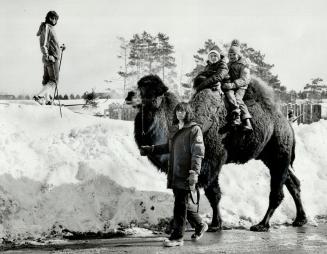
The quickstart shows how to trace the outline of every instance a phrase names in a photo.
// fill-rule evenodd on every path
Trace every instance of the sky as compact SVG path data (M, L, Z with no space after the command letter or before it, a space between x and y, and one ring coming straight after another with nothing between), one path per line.
M133 34L146 31L154 35L160 32L167 34L175 48L178 75L191 71L195 64L193 57L197 50L202 47L207 39L227 43L236 38L266 55L266 62L275 65L271 72L278 75L283 85L289 89L300 90L313 78L320 77L327 80L327 71L325 67L327 36L327 4L324 0L309 1L281 0L269 1L263 0L235 1L205 0L157 0L122 0L118 1L108 0L0 0L0 93L19 94L23 93L34 94L40 90L43 70L38 39L36 33L48 10L55 10L59 15L59 21L55 28L60 42L65 44L67 48L64 52L59 84L59 93L83 93L90 90L103 91L107 88L122 89L124 81L116 74L122 64L117 57L119 50L118 35L130 40ZM111 80L110 84L104 81Z

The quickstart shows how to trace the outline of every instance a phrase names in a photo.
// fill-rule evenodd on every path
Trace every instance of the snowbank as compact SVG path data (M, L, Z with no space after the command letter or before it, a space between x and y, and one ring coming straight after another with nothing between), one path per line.
M133 139L133 123L94 117L87 115L74 113L67 108L63 108L63 118L60 118L58 107L15 104L0 104L0 237L9 238L19 238L48 236L63 229L82 232L97 231L106 232L120 224L134 223L147 226L158 223L159 219L172 216L172 195L166 189L166 177L157 171L145 158L140 156ZM269 171L260 161L252 161L244 165L227 165L223 168L220 180L222 191L221 211L225 226L243 226L248 227L262 219L268 205L269 187ZM303 203L310 220L314 223L315 215L327 215L327 203L325 199L327 192L327 159L325 155L327 148L327 120L309 125L295 126L297 141L294 169L302 184ZM285 199L272 218L272 223L280 223L291 222L295 215L295 206L285 187ZM201 212L209 221L210 211L208 203L202 197Z
M167 202L171 203L172 197L168 194L154 192L165 190L165 175L158 173L146 159L140 156L133 139L133 123L100 118L74 113L63 107L63 118L60 118L59 108L54 106L42 106L13 104L8 106L0 104L0 208L2 212L0 216L0 237L19 237L49 235L51 231L66 228L73 231L106 231L117 226L118 223L128 224L132 221L156 224L158 216L164 218L170 216L170 209L166 207ZM148 190L153 192L143 192L139 190Z

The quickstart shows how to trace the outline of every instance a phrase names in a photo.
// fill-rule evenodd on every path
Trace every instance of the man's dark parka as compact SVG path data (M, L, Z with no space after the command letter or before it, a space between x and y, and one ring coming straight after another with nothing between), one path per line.
M154 146L153 153L158 154L170 153L170 158L168 171L167 178L167 188L175 189L179 189L190 190L190 185L186 182L191 170L192 170L199 174L201 169L201 163L204 156L205 149L204 145L202 132L200 127L196 123L192 122L190 124L185 124L183 128L179 130L175 125L170 133L170 138L168 144L158 145Z

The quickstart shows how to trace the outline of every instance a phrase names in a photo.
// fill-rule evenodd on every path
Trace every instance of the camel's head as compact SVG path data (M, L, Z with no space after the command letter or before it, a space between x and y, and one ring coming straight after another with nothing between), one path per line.
M166 92L168 91L168 87L164 85L164 84L160 78L156 75L149 75L142 77L138 82L138 88L134 91L130 91L127 96L125 100L126 103L134 106L135 107L142 105L142 106L154 109L159 108L160 105L162 100L162 95Z
M141 98L138 93L138 92L137 88L136 90L129 91L126 98L125 99L125 103L128 105L130 105L134 107L135 108L139 107L141 104L142 103Z

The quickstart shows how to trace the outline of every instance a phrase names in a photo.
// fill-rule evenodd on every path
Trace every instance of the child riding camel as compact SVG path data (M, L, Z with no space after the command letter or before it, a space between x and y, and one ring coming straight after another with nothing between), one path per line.
M198 92L206 88L210 88L211 90L216 91L218 90L219 82L220 82L228 76L228 69L226 61L224 55L220 54L220 50L218 47L214 47L209 51L208 56L207 64L204 70L200 73L197 76L194 80L194 89Z
M235 126L239 126L242 120L244 124L243 127L244 131L249 131L250 133L253 129L250 120L252 118L249 112L247 107L243 101L243 98L251 78L250 77L250 72L247 60L242 57L240 50L240 44L238 40L233 40L230 48L228 53L229 61L228 65L230 81L222 84L222 88L229 103L231 107L233 116L232 125Z

